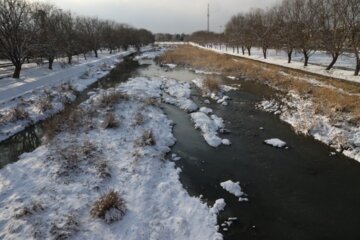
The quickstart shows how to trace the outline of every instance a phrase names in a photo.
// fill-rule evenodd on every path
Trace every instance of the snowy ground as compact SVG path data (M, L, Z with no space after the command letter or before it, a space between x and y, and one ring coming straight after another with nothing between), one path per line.
M66 238L79 239L165 239L223 239L217 231L217 213L225 207L223 200L218 200L212 209L198 198L190 197L179 181L179 172L174 163L167 160L167 154L175 141L172 132L172 124L157 105L165 92L172 98L175 105L182 106L181 102L186 100L187 90L178 93L171 90L175 83L167 86L164 78L134 78L114 89L100 90L79 107L75 115L79 116L74 129L68 128L31 153L23 154L18 162L11 164L0 170L0 239L62 239ZM120 205L102 205L105 213L99 217L94 217L95 203L112 188L125 202ZM112 121L108 118L111 113ZM105 221L112 221L111 225Z
M301 96L294 92L291 92L279 101L271 100L264 100L257 105L258 108L279 115L282 120L293 126L294 130L299 133L312 136L316 139L334 148L339 152L341 152L345 155L358 161L360 161L360 127L349 123L349 114L345 113L337 114L337 116L331 119L323 115L316 112L316 108L312 99L305 96Z
M0 79L0 142L21 131L28 126L39 121L47 118L62 110L65 104L76 100L76 92L82 91L90 85L104 76L122 60L122 58L134 52L135 51L131 50L130 51L118 53L113 55L105 54L100 54L98 58L89 58L71 66L65 65L63 69L60 63L55 63L53 71L47 69L45 66L31 69L27 69L22 72L22 78L18 80L11 78Z
M195 43L188 43L193 46L214 51L220 53L225 53L231 55L255 60L263 62L277 65L289 68L301 70L321 75L323 76L336 78L360 83L360 76L354 76L354 71L355 65L355 61L354 57L350 54L346 55L342 55L335 66L338 67L344 67L349 68L349 70L337 69L333 69L329 71L325 70L324 66L331 62L330 57L326 53L322 52L318 52L314 54L310 57L310 64L306 67L303 66L302 58L299 53L294 53L294 62L288 64L286 55L282 52L269 49L268 58L264 59L261 51L257 48L252 48L252 56L245 55L234 53L230 46L227 50L223 46L221 50L215 47L204 47L199 45Z

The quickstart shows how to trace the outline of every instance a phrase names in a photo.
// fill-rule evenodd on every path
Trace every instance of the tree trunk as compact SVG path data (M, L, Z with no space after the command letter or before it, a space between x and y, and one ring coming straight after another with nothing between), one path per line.
M237 46L237 54L239 54L239 46Z
M17 64L16 63L15 68L13 75L13 78L19 79L20 77L21 68L21 64Z
M113 51L110 47L110 53L111 55Z
M68 64L72 64L72 55L68 55L67 58L68 56Z
M87 60L86 53L83 53L84 59Z
M328 70L332 69L336 62L339 56L339 55L340 54L336 53L331 57L333 58L331 62L326 69L327 70Z
M240 47L242 48L242 55L245 55L245 47L244 46Z
M358 58L357 61L355 72L355 76L358 76L360 72L360 58Z
M304 58L304 67L307 67L308 65L309 56L306 50L303 50Z
M287 51L288 59L288 63L290 64L292 60L292 56L293 50L292 49Z
M49 61L48 68L50 70L54 69L53 68L54 57L49 57L48 60Z
M98 58L98 53L96 49L94 49L94 53L96 58ZM101 50L100 49L100 51L101 51Z
M265 47L263 47L263 53L264 59L267 59L267 48Z
M248 55L251 56L251 47L247 47Z

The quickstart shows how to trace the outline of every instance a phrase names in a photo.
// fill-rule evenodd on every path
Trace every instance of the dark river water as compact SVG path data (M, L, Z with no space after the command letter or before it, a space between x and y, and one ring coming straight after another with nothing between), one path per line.
M275 93L270 88L248 81L233 81L217 76L218 80L229 84L233 83L241 84L240 90L227 93L232 99L228 107L217 104L205 104L197 89L193 89L193 100L200 106L207 106L213 109L216 114L225 120L226 128L232 132L223 137L231 140L232 146L223 146L215 149L207 145L199 131L195 130L188 114L175 107L163 104L164 111L175 123L174 132L177 142L172 150L183 158L176 163L182 170L180 178L185 188L194 196L201 196L211 205L216 199L224 198L227 205L219 217L219 225L230 217L238 218L225 233L221 230L227 240L244 239L268 239L281 240L294 239L303 240L360 239L360 164L341 155L329 156L332 149L311 138L295 134L289 125L280 121L276 116L255 109L255 104L265 97L272 97ZM134 76L166 76L185 81L189 81L200 76L183 69L167 71L153 64L140 66L135 62L128 59L103 79L88 89L111 87ZM17 160L19 153L31 151L39 145L42 132L42 124L38 124L0 144L0 166ZM250 202L239 202L236 197L223 190L219 184L229 179L240 182L243 190L248 196ZM289 149L277 149L263 144L263 140L276 137L288 142ZM87 99L84 92L75 105Z

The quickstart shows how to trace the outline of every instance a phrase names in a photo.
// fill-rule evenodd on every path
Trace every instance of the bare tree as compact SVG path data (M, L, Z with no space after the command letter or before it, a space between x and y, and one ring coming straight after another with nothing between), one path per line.
M348 31L349 37L349 41L354 53L356 60L355 76L358 76L360 71L360 52L359 54L360 48L360 1L358 0L344 0L346 5L346 10L344 15L343 16L346 24L346 28Z
M346 11L346 3L342 0L319 0L320 4L318 9L320 26L321 41L321 45L327 52L331 54L332 58L331 63L327 66L326 70L330 70L334 65L339 57L345 50L344 46L346 41L348 37L348 32L346 28L343 16Z
M34 22L32 15L32 8L25 0L0 0L0 41L1 53L12 62L15 67L13 78L19 78L22 66L22 65L29 54L34 48L34 41L38 27Z
M297 15L295 9L292 4L293 0L284 0L280 6L279 8L277 21L279 38L279 47L285 50L287 54L288 59L288 63L291 63L292 59L292 55L297 45L297 40L298 42L297 35L296 28L295 28L297 20Z

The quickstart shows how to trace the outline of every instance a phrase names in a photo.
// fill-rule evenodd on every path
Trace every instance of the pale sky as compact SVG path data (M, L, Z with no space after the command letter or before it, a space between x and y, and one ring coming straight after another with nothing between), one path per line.
M52 3L64 10L70 10L77 14L89 16L96 16L103 19L114 20L121 23L126 23L137 28L145 28L155 33L190 33L199 30L206 30L207 22L206 18L207 10L207 4L210 3L210 30L218 32L220 31L232 15L241 12L245 12L252 8L260 7L264 8L278 2L278 0L41 0Z

